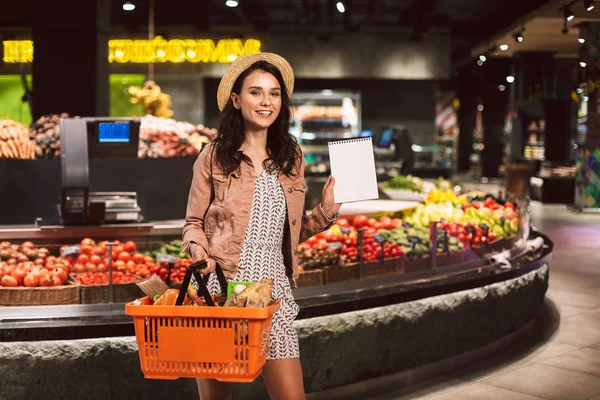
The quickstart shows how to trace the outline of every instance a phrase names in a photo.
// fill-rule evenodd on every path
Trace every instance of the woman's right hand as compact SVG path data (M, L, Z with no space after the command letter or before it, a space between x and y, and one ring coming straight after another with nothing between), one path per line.
M195 244L190 245L190 251L192 258L194 262L206 261L207 265L204 269L200 270L201 274L206 275L204 274L214 273L216 269L216 262L206 254L202 248Z

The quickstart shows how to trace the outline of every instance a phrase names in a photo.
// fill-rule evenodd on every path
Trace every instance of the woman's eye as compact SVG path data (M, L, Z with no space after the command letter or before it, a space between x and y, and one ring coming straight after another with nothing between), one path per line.
M260 94L260 92L256 91L251 92L252 95L256 95L255 96Z
M281 94L277 92L274 92L270 94L273 95L271 96L277 97Z

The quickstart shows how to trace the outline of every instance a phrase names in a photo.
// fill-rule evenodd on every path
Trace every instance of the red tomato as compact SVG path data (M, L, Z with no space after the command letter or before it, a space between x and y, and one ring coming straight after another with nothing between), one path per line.
M357 229L364 227L367 223L368 217L365 215L357 215L353 220L352 224L354 228L358 228Z
M102 263L102 258L100 256L96 255L92 255L90 258L90 262L93 264L98 265Z
M345 218L338 218L336 224L341 227L349 227L349 221Z
M137 248L136 243L130 240L131 241L126 241L123 246L124 250L125 251L129 253L133 253L135 252Z
M39 286L43 287L50 286L61 286L62 284L60 280L57 276L50 274L48 275L44 275L40 276L39 282Z
M61 284L65 284L66 283L68 278L67 274L64 270L60 268L57 268L52 271L51 272L52 275L57 276L61 283Z
M393 228L392 223L392 219L388 216L384 216L380 217L379 221L382 225L382 229L389 229Z
M102 263L97 265L97 272L105 272L107 271L107 267Z
M81 247L86 246L95 247L96 245L95 241L90 238L85 238L81 241L80 245Z
M126 263L130 261L131 261L131 255L127 252L122 252L118 255L117 259Z
M80 263L75 263L73 267L73 271L77 273L84 272L85 270L85 269L84 265Z
M153 258L149 256L145 256L145 258L144 259L146 264L154 264L154 260Z
M145 263L145 257L143 254L139 253L135 253L134 255L133 253L132 259L136 264L140 264Z
M88 245L83 245L83 243L80 247L80 250L81 254L91 255L93 247Z
M17 281L19 286L24 284L23 283L24 279L26 275L26 273L22 266L18 266L18 267L14 269L10 275L11 276Z
M4 287L15 287L19 286L18 281L13 277L9 275L4 275L0 281L0 284Z
M97 246L93 248L91 254L92 252L92 255L102 256L105 255L106 251L106 247L103 247Z
M34 273L32 272L27 275L24 280L24 286L29 287L37 287L39 283L40 274L38 273Z
M376 223L377 223L377 220L373 218L368 218L365 226L363 227L374 228Z
M88 263L90 260L89 256L86 254L80 254L78 258L77 259L77 263L84 264Z
M90 262L89 262L85 264L85 269L90 272L96 272L97 270L97 266L94 264Z
M120 260L113 262L113 266L114 270L118 271L122 271L126 270L126 264L124 261Z
M112 256L113 260L117 260L119 255L124 252L124 250L123 246L119 245L112 247Z

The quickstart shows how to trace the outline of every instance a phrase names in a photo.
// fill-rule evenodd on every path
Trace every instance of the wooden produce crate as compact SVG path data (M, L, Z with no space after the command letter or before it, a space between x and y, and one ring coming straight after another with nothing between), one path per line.
M379 261L375 261L363 264L363 276L364 278L383 275L393 274L404 269L403 262L403 258L391 258L389 259L385 259L383 262Z
M406 263L405 272L407 273L428 270L432 268L431 261L431 256L425 256L423 257L407 258Z
M316 286L320 286L324 284L324 273L322 269L315 269L313 270L305 271L299 274L298 283L299 288L305 287Z
M80 304L88 304L109 303L109 285L87 285L77 284L80 288ZM113 283L114 303L122 303L129 302L144 296L144 294L140 288L134 283ZM74 274L71 274L73 280L75 280ZM142 279L141 277L137 277L138 281Z
M80 286L77 282L69 281L66 285L47 287L0 287L0 306L22 306L45 305L54 305L79 304L80 300Z
M323 267L324 284L328 284L356 280L360 279L359 264L357 263L353 263L342 266L337 265L331 266Z

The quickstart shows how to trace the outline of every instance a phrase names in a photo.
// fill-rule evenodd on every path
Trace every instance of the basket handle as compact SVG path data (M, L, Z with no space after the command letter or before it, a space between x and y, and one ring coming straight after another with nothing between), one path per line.
M208 280L210 276L209 274L202 276L199 271L207 267L207 262L203 260L203 261L196 262L188 266L175 305L179 306L182 305L190 283L192 274L194 275L199 287L200 292L204 298L208 306L216 306L207 287ZM215 271L223 293L227 294L227 288L228 284L221 268L217 263Z

